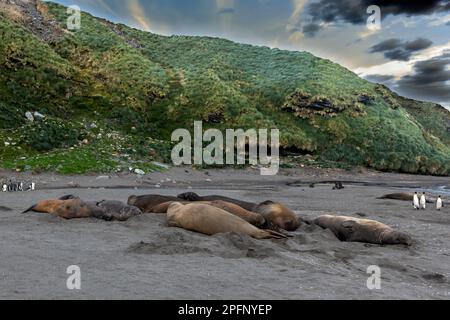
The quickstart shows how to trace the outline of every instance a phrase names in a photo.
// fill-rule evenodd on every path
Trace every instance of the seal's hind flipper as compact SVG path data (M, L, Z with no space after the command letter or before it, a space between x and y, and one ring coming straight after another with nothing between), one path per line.
M272 230L265 229L264 231L268 233L275 239L286 239L290 236L283 234L282 234Z
M188 201L192 202L199 201L201 197L197 194L192 192L186 192L188 193L184 193L177 196L177 198Z
M24 214L34 211L34 209L36 206L36 204L32 206L26 210L21 213L22 214Z
M278 234L280 234L286 237L293 237L293 236L289 234L286 230L284 230L272 223L268 221L266 221L266 223L264 227L264 229L268 230L273 231Z

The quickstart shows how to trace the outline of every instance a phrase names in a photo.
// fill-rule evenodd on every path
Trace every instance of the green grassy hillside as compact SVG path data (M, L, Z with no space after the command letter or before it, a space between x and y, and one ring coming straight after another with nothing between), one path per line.
M281 132L282 147L303 154L311 154L319 161L340 164L361 165L377 169L416 173L450 175L450 113L440 106L402 98L382 86L367 82L339 65L304 52L293 52L241 44L217 38L178 36L167 37L141 31L83 14L81 30L71 32L65 29L66 9L60 5L39 3L35 12L52 33L51 37L42 35L42 28L36 28L28 10L17 17L0 6L0 167L21 170L47 170L69 173L122 170L132 165L151 170L151 161L169 161L171 132L178 128L192 128L195 120L203 120L206 127L224 128L278 128ZM44 120L26 122L26 111L37 111L46 116Z

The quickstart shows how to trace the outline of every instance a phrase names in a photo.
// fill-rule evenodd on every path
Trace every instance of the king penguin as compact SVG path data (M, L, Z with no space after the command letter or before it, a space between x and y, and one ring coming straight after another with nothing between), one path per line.
M426 193L424 192L421 197L420 200L420 208L425 210L426 208Z
M413 205L416 210L419 210L420 208L420 202L419 197L417 192L415 192L413 200Z
M436 208L439 212L442 209L443 205L442 197L440 196L439 196L436 202Z

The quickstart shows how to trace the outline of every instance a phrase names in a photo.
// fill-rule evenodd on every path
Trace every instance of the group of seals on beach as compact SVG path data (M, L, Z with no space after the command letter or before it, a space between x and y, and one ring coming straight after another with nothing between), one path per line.
M289 237L288 231L295 231L301 226L301 220L293 211L281 203L270 201L265 201L259 204L216 195L203 197L193 193L184 193L176 197L157 195L130 196L127 204L117 201L88 202L74 196L66 196L56 200L44 200L27 209L24 213L32 211L36 212L47 213L67 219L84 218L96 218L106 220L124 221L134 216L146 213L155 213L166 214L168 225L208 235L231 232L244 234L257 239L280 239ZM388 226L376 221L342 216L325 215L317 218L311 223L323 228L331 230L339 240L350 242L361 242L384 245L391 244L397 244L412 245L412 238L403 232L397 231Z
M296 231L300 226L300 221L294 212L282 204L277 202L270 201L266 201L259 204L247 202L222 196L215 195L202 197L194 193L186 193L173 197L156 195L130 196L127 204L136 206L146 213L165 213L170 202L178 202L182 204L193 202L198 202L222 209L239 217L251 224L257 227L278 228L288 231Z

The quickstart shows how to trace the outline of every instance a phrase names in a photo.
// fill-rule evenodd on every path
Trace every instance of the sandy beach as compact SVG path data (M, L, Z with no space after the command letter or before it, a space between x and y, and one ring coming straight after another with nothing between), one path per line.
M193 170L189 168L174 168L167 172L150 174L141 178L131 174L114 176L60 176L48 174L37 175L0 172L0 178L12 178L37 181L37 192L0 193L0 299L450 299L450 206L438 213L431 204L426 211L415 211L409 202L376 199L384 194L406 190L429 191L435 195L447 192L446 199L450 199L450 178L381 173L363 170L352 172L322 169L284 170L276 177L261 177L258 170ZM133 218L126 222L109 222L90 219L68 221L45 214L32 213L23 215L19 214L38 200L55 198L68 194L74 194L88 200L112 199L126 201L129 195L154 194L174 195L191 190L202 195L219 194L255 202L270 200L283 202L294 210L301 217L310 219L328 213L340 214L377 220L412 235L416 242L412 247L398 246L385 246L340 242L330 231L304 224L290 239L261 241L237 234L223 234L210 237L166 226L165 215L147 214ZM68 290L66 268L74 264L81 268L81 290ZM380 266L381 272L381 290L369 290L366 285L368 277L367 268L373 265ZM345 190L332 190L332 181L344 181Z

